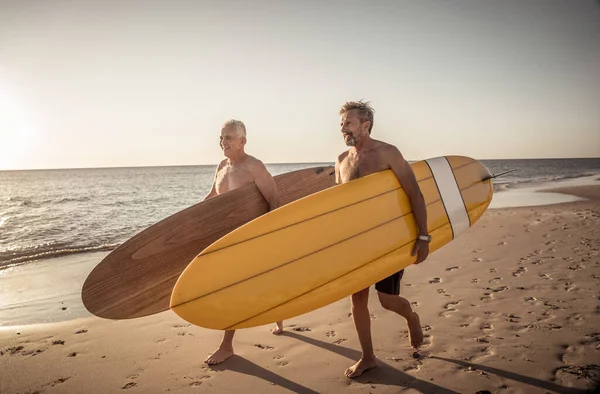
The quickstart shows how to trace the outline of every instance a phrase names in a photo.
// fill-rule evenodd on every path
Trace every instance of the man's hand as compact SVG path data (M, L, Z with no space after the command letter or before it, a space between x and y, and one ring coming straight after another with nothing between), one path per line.
M412 253L412 257L413 256L417 255L417 260L416 258L415 264L419 264L424 261L427 257L429 253L429 243L423 240L417 239L414 246Z

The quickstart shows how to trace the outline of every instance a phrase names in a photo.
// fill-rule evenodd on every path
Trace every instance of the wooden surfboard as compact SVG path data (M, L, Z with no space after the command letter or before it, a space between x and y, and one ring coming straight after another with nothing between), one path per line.
M179 275L198 253L227 233L267 212L270 207L256 186L252 183L194 205L166 218L142 231L122 244L105 257L89 274L82 288L82 301L87 310L96 316L109 319L125 319L145 316L168 310L171 293ZM303 169L275 176L281 206L335 185L334 166Z
M391 170L385 170L311 195L268 213L232 231L201 252L182 273L173 290L169 307L178 315L189 322L202 327L221 330L253 327L291 318L329 304L369 286L414 263L416 256L410 256L418 233L408 198ZM411 163L427 206L428 228L432 238L430 253L434 252L461 234L476 222L486 210L492 199L493 187L490 172L478 161L464 156L447 156Z

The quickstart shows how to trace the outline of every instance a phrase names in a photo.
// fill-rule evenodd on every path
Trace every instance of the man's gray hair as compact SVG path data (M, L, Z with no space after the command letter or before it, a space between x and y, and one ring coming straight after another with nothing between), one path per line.
M369 132L370 135L374 124L374 109L371 107L369 102L364 102L361 100L357 101L350 101L343 104L339 111L339 115L343 115L345 113L353 110L357 110L359 118L361 122L370 121Z
M243 122L238 120L232 119L230 119L223 124L222 129L223 129L230 126L234 126L237 131L238 135L241 137L246 137L246 128Z

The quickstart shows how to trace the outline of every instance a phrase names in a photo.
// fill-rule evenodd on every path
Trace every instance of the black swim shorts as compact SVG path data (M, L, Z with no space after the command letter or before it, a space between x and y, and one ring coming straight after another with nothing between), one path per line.
M376 283L375 288L378 291L386 294L395 295L399 295L400 291L400 283L404 273L404 269L400 270L402 271L397 272L382 280Z

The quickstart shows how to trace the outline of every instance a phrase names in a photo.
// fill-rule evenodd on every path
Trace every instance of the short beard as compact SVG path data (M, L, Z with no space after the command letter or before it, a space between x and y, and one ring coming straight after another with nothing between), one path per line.
M352 136L345 140L345 142L347 146L355 146L356 144L356 139Z

